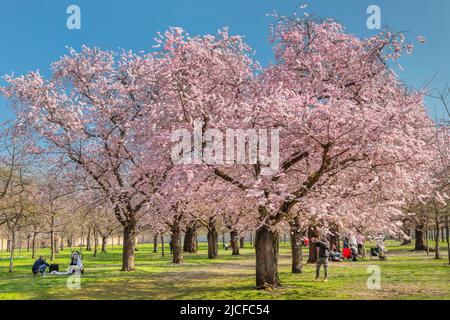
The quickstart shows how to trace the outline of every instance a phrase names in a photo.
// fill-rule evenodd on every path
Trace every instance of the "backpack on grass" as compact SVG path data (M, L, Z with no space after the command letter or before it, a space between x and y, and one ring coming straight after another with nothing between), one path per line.
M49 272L55 271L59 272L59 264L50 264L49 267Z

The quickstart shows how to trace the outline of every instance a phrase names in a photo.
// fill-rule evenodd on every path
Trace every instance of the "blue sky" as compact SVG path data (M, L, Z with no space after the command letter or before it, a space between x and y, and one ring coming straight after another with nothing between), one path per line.
M308 12L323 17L333 17L344 25L349 32L363 37L370 35L377 31L367 29L366 21L369 16L366 12L367 7L373 3L381 7L382 25L394 31L408 31L415 35L424 35L427 39L427 44L417 48L412 56L402 59L402 66L406 69L398 74L412 87L421 87L423 83L437 75L431 86L441 88L450 80L450 1L446 0L339 0L312 0L308 1L286 0L145 0L110 1L104 0L40 0L19 0L17 1L0 1L0 75L12 73L19 75L38 69L45 75L49 75L49 65L66 53L66 45L78 49L83 44L109 49L151 50L156 31L165 31L169 26L181 26L191 34L215 33L220 27L229 26L231 33L245 36L247 41L256 51L256 59L266 65L272 58L271 46L268 42L268 28L273 19L265 15L275 10L283 14L289 14L304 2L308 4ZM77 4L81 9L81 30L69 30L66 26L67 17L66 8L72 4ZM6 102L0 99L0 120L13 117L6 107ZM427 100L431 115L443 113L435 101Z

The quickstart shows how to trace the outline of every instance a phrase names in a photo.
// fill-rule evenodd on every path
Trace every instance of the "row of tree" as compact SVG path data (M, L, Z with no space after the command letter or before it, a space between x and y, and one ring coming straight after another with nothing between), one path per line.
M225 27L217 35L189 36L179 27L158 35L156 49L148 53L114 52L85 47L79 52L73 50L52 65L52 78L46 79L37 72L18 77L6 76L8 85L0 90L15 109L17 117L9 129L14 140L21 141L27 162L32 157L33 175L44 175L49 184L43 188L39 187L51 226L63 200L70 198L72 209L86 206L110 210L123 230L123 271L135 270L134 256L136 237L141 228L148 227L155 233L170 232L172 239L174 263L181 263L181 234L184 227L190 232L199 224L208 230L211 257L217 256L217 221L233 228L232 242L237 242L237 235L244 230L255 232L256 284L258 288L278 286L278 245L280 232L287 227L291 236L294 272L301 271L301 237L306 230L319 236L335 235L344 231L368 235L403 232L403 222L412 215L418 215L422 207L432 205L444 212L448 204L448 124L438 124L429 117L423 99L425 91L408 89L394 72L394 66L403 53L411 53L413 46L402 33L383 32L365 39L349 34L335 21L275 15L275 22L270 31L276 62L264 68L253 59L251 50L242 37L229 34ZM268 129L278 129L279 137L269 135L271 156L261 153L244 155L245 161L234 156L224 162L224 132L230 129L249 129L268 138ZM23 210L28 193L22 192L24 176L19 168L18 181L11 190L22 200L15 202L15 211ZM173 132L195 133L180 149L174 149ZM243 147L258 144L256 137L239 133L232 141ZM87 215L94 220L101 219L89 210ZM279 170L268 174L275 165L279 163ZM235 153L233 144L227 152Z

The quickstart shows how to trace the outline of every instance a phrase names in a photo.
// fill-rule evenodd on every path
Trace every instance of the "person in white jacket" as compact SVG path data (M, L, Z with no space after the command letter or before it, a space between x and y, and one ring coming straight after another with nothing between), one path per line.
M71 258L71 262L69 266L68 273L71 274L72 274L78 271L79 272L83 273L84 271L84 269L80 253L76 251L74 253L73 251Z
M71 261L68 268L66 272L53 271L49 274L56 275L67 275L65 274L71 275L77 273L75 272L84 273L84 268L80 253L76 251L74 251L71 256Z

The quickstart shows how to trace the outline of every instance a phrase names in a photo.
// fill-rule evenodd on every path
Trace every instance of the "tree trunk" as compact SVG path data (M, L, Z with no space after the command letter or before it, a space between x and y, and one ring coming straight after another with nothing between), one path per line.
M105 253L107 249L106 250L107 245L107 241L108 237L106 236L102 236L102 240L101 251L103 253Z
M250 233L249 242L252 247L253 245L253 233Z
M92 250L91 243L91 228L88 228L88 231L86 239L86 251L90 251Z
M37 233L33 233L32 238L31 246L32 252L32 259L35 259L36 253L36 239Z
M401 245L403 246L407 245L410 245L412 241L411 240L410 236L411 234L411 230L408 228L404 226L403 228L403 232L408 236L406 237L402 236L401 241ZM409 240L408 238L409 236Z
M176 264L181 264L183 261L182 251L181 244L181 229L178 221L175 221L172 226L172 245L173 251L172 249L173 259L173 263Z
M14 257L15 245L16 236L15 231L12 231L11 234L11 244L10 251L9 268L9 272L13 272L13 261Z
M240 239L240 243L239 248L244 248L245 246L245 236L241 236Z
M94 252L93 257L96 257L97 256L98 248L98 235L96 230L94 230Z
M63 251L64 249L64 238L65 237L61 236L60 241L60 250Z
M402 241L401 246L403 246L410 245L411 243L411 239L409 239L403 238Z
M18 234L18 239L17 243L18 241L19 256L20 257L21 257L22 251L22 244L21 233Z
M426 250L426 248L424 236L424 226L422 225L418 225L415 229L415 249L413 250L420 251Z
M189 225L186 230L184 238L183 251L183 252L190 253L197 253L196 236L197 231L195 227L190 227Z
M84 246L84 229L82 226L81 229L80 243L79 245L81 246L79 247Z
M450 266L450 238L449 221L449 217L447 212L446 219L446 237L448 253L448 262Z
M440 250L439 246L440 238L440 222L438 217L436 218L436 222L435 229L436 227L435 242L435 259L440 259Z
M161 241L161 256L164 257L165 255L164 240L164 236L162 233L160 237Z
M218 231L217 233L215 222L210 222L208 226L207 240L208 244L208 259L217 259L218 257Z
M128 221L128 223L124 226L123 231L123 252L122 271L135 271L135 254L136 232L135 223L132 221Z
M136 235L135 242L135 251L137 251L140 249L138 248L139 240L138 235Z
M334 245L339 252L340 250L340 245L339 232L335 231L332 231L332 234L330 236L330 249Z
M11 240L9 237L7 240L7 245L6 252L10 252L11 250Z
M232 250L232 255L239 255L240 253L239 254L238 237L238 232L236 231L231 231L230 234L230 242Z
M222 243L224 249L226 246L225 236L226 235L222 234Z
M157 253L158 245L158 236L156 233L153 238L153 253Z
M316 263L317 261L317 248L315 244L310 241L309 241L309 255L307 263ZM310 227L308 230L308 236L309 240L311 240L313 237L318 238L319 238L319 236L318 232L315 227Z
M55 248L55 234L54 230L51 230L50 235L50 244L51 256L50 260L52 261L54 260L56 255Z
M31 243L30 244L31 240L31 234L27 234L26 241L26 249L28 253L30 251Z
M302 264L303 260L302 247L302 234L300 230L299 229L298 220L296 220L290 224L290 239L291 245L292 265L291 272L294 273L302 273Z
M263 226L256 230L255 242L256 256L256 285L257 289L264 289L268 287L276 287L280 285L280 282L278 274L278 249L279 241L277 232L270 230L268 226Z
M55 254L58 254L59 252L58 236L55 234L55 238L54 240L55 242L54 246Z

